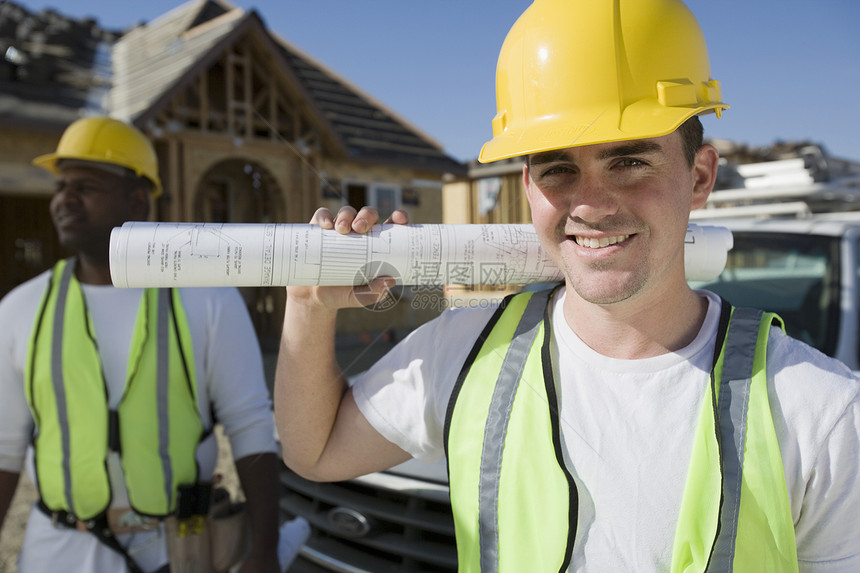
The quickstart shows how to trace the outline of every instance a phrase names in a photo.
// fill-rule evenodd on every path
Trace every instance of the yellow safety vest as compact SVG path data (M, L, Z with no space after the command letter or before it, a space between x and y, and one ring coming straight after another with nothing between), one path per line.
M130 350L126 386L117 411L109 410L106 384L91 321L81 287L74 275L74 258L56 264L34 325L25 372L25 393L35 422L34 444L37 485L44 505L52 511L65 511L84 521L100 515L110 506L111 492L106 462L110 450L120 451L131 507L140 514L161 517L175 510L177 486L197 482L196 447L204 435L198 408L191 335L176 289L145 289L140 305Z
M576 535L578 500L576 486L563 460L557 398L550 355L549 291L508 296L490 320L466 360L449 403L444 432L460 572L568 571ZM798 572L795 535L782 463L767 397L766 350L771 323L782 324L776 315L730 306L724 302L711 380L698 424L674 543L671 573L732 572Z

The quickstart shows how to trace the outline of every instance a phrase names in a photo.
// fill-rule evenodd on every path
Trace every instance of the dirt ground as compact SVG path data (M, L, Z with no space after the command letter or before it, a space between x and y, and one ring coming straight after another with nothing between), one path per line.
M23 539L27 520L32 503L37 499L37 493L35 487L26 474L22 473L16 493L8 512L0 534L0 573L18 573L17 559ZM219 460L215 471L223 476L223 484L235 495L237 494L238 480L232 462L230 447L219 427L215 427L219 445Z
M36 488L25 474L21 475L16 493L8 512L2 529L0 533L0 573L17 573L17 558L23 538L27 519L30 511L30 507L37 497Z

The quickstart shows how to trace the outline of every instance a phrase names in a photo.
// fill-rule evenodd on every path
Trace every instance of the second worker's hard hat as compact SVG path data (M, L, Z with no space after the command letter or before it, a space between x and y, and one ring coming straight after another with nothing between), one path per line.
M77 120L67 127L62 136L55 152L37 157L33 160L33 164L44 168L54 173L58 173L58 160L68 159L121 166L148 180L152 183L151 197L156 198L163 192L158 172L157 156L152 145L142 132L127 123L108 117L89 117Z
M660 136L670 133L692 116L729 107L721 99L719 83L710 77L710 66L704 36L692 12L679 0L535 0L510 29L498 58L496 81L497 113L492 122L493 138L482 147L478 161L489 162L516 156L569 147Z

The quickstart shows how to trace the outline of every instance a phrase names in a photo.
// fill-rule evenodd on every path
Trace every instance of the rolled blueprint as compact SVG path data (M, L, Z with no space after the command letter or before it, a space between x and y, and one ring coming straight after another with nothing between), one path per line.
M685 273L688 281L710 281L716 279L724 269L727 261L728 251L733 248L733 236L731 231L724 227L689 224L685 239Z
M342 234L310 224L241 224L128 222L112 231L110 243L110 267L113 284L118 287L269 286L309 285L331 286L363 284L378 276L393 276L400 285L491 284L525 284L562 280L562 274L543 249L531 224L471 224L377 225L367 234ZM717 277L725 265L727 251L731 246L731 233L725 229L691 225L687 232L685 259L690 280L706 280Z

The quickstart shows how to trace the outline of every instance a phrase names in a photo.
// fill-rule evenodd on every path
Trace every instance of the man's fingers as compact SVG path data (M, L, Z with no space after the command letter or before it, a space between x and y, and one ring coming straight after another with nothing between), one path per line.
M377 210L373 207L365 206L358 211L352 223L352 230L358 233L366 233L370 231L373 225L377 224L379 220L379 215Z
M403 210L398 209L393 211L391 215L386 219L385 223L404 224L408 224L408 214Z
M325 229L330 229L334 228L334 218L331 212L326 208L318 208L310 220L310 224L315 224Z
M334 221L334 227L337 232L343 234L349 234L353 229L353 223L356 217L357 213L356 209L351 206L347 205L340 208Z
M366 206L357 211L352 206L344 206L338 212L334 222L334 227L339 233L346 234L350 232L354 232L362 234L369 232L373 226L377 224L379 220L379 215L377 210L373 207Z
M379 214L376 208L368 206L363 207L357 211L354 207L347 205L340 208L335 216L327 209L321 208L316 211L310 223L317 224L326 229L333 229L342 234L353 232L364 234L370 231L374 225L379 224ZM398 209L393 212L384 223L408 224L409 220L407 213Z

